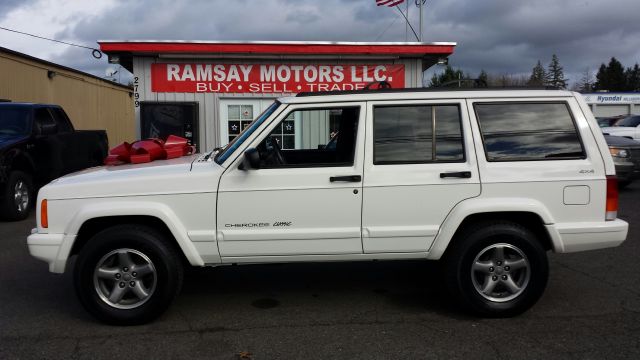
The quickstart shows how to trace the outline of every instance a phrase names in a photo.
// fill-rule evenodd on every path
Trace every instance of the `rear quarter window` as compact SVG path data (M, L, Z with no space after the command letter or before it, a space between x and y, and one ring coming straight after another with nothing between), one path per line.
M585 152L574 122L567 104L563 102L539 102L533 103L506 102L502 103L476 103L474 107L481 131L486 155L488 161L519 161L542 160L575 159L585 159Z

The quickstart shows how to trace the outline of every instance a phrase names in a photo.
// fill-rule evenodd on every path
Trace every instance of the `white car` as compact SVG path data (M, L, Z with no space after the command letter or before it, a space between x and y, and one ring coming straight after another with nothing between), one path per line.
M450 294L466 308L481 316L513 316L530 308L541 297L548 279L547 252L565 253L619 246L627 237L628 223L617 218L618 200L614 163L599 127L580 94L564 91L522 90L435 91L387 90L302 95L279 99L224 148L200 155L140 164L94 168L60 178L42 188L38 196L37 227L28 238L30 254L49 263L50 272L64 273L71 256L78 256L73 271L78 297L89 312L103 321L118 324L146 323L160 315L180 292L184 266L211 266L281 262L359 261L413 259L442 260Z
M601 131L605 134L616 136L626 137L637 141L640 140L640 115L633 115L626 117L619 120L615 123L615 126L605 127L601 128Z

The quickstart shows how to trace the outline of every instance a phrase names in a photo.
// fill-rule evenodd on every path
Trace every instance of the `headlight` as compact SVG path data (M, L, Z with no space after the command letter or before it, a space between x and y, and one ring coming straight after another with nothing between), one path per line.
M611 148L609 149L612 156L622 158L628 158L629 156L629 152L625 149L613 148Z

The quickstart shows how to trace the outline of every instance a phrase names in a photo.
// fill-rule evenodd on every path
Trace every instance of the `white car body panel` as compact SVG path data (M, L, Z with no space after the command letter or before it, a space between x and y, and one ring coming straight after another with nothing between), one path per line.
M374 93L282 98L282 105L221 164L195 156L143 164L95 168L63 177L42 188L38 196L37 227L28 238L29 250L33 256L49 263L51 272L63 272L73 246L83 225L92 219L117 216L147 216L159 219L166 225L189 262L196 266L244 263L303 261L343 261L385 259L440 259L464 219L475 214L502 212L525 212L537 215L547 231L555 252L570 252L616 246L626 239L628 224L621 220L605 221L606 177L616 172L605 141L581 96L565 91L444 91L438 92ZM568 160L490 162L486 160L482 138L473 107L475 103L489 101L565 102L569 106L586 153L586 159ZM256 146L291 110L321 106L361 106L353 166L246 170L239 169L245 149ZM391 165L373 165L372 108L380 104L452 104L461 108L465 162ZM48 200L48 228L41 227L40 208L42 199ZM362 182L330 182L328 177L360 175ZM439 173L469 171L472 177L441 179ZM273 226L278 221L289 225Z

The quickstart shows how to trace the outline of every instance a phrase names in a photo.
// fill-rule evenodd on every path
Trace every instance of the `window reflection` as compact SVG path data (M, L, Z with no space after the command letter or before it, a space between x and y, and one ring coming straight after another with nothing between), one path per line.
M566 159L584 158L584 152L574 124L566 104L562 103L510 103L494 104L476 104L475 108L480 125L484 140L488 161L525 160Z

